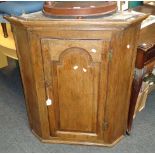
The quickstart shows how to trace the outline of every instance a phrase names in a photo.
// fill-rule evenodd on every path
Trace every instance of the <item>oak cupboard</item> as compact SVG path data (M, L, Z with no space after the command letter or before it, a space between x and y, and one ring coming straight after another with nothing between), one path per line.
M71 18L67 19L61 18L52 18L45 17L41 12L30 15L23 15L23 17L5 17L10 21L12 26L17 49L25 95L30 127L35 135L43 142L56 143L83 144L92 145L111 146L117 143L123 136L126 133L131 84L133 78L134 66L136 55L136 48L141 22L147 15L139 15L130 13L122 14L117 13L115 16L80 19Z

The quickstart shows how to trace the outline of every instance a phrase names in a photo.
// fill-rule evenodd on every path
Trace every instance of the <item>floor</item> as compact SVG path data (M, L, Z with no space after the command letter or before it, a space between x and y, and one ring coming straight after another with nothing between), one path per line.
M135 119L133 128L131 136L126 136L123 140L113 147L112 148L91 146L74 145L56 144L45 144L40 142L31 132L29 128L26 111L25 108L25 104L22 85L18 65L13 61L9 61L9 66L5 68L0 70L0 152L6 153L11 152L22 152L26 153L35 152L49 152L53 153L58 152L56 153L69 152L93 152L91 153L100 152L155 152L155 91L150 94L147 100L147 105L145 109L137 115L136 119Z

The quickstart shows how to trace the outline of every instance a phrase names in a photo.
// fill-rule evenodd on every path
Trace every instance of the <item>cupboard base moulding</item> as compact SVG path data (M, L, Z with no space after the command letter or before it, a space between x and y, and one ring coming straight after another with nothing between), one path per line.
M107 144L94 142L78 141L70 141L66 139L66 140L59 139L55 139L51 137L48 139L44 139L39 136L32 130L32 132L41 142L51 144L71 144L76 145L74 144L78 145L82 145L95 146L112 147L114 146L119 142L126 136L123 135L121 136L117 139L111 144Z

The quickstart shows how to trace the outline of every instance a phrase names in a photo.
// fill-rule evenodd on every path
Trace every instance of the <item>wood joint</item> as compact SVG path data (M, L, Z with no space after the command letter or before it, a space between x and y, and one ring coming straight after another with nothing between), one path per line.
M103 122L103 130L107 130L109 125L108 126L108 122L104 121L106 122Z
M108 53L109 62L110 61L112 61L113 53L111 48Z

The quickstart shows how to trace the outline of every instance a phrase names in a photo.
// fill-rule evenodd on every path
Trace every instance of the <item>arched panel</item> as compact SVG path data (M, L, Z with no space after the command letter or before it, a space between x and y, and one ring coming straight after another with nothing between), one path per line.
M59 108L59 114L60 130L76 131L87 132L95 132L96 129L97 113L98 86L99 82L99 63L92 63L92 61L91 57L88 52L83 49L79 48L70 48L66 50L65 50L61 56L60 54L60 62L59 62L55 65L54 72L58 74L56 75L57 79L57 92Z

